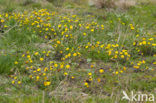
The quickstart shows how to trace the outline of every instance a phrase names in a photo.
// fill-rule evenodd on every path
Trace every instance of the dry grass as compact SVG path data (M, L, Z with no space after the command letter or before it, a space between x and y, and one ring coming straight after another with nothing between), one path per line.
M59 85L58 85L56 89L49 93L50 98L51 97L54 97L65 101L69 101L69 100L73 102L74 102L74 100L81 102L88 98L90 96L88 94L84 93L83 93L81 89L77 89L79 88L75 85L70 83L65 80L64 80L62 81L61 81Z
M109 7L113 8L111 7L115 8L114 7L126 9L127 8L132 7L140 3L149 3L156 4L156 0L87 0L92 3L93 6L93 4L98 8Z
M136 5L137 4L136 0L117 0L119 1L115 2L115 6L119 7L120 8L128 8Z
M90 0L89 1L93 3L91 4L95 3L93 4L98 8L109 7L113 8L111 7L115 8L113 7L124 8L128 8L132 6L135 6L136 4L136 0Z

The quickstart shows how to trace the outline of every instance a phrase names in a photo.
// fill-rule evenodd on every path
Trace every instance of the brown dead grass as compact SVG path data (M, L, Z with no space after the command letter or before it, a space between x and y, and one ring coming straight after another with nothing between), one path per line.
M89 97L89 95L81 91L83 90L79 89L78 88L76 85L70 83L65 80L64 80L62 81L61 81L57 88L49 93L50 98L51 97L54 97L60 99L60 100L69 101L69 100L73 102L71 103L74 103L75 100L79 102L83 102L85 99Z
M93 0L97 8L109 7L113 8L111 7L115 8L113 7L122 8L128 8L136 5L137 3L137 1L135 0Z
M94 2L94 4L97 8L101 8L105 7L109 8L107 7L114 8L120 8L124 9L135 6L140 3L149 3L156 4L156 0L88 0L91 1L93 4Z
M136 0L119 0L115 2L115 6L116 6L120 8L128 8L136 5L137 4Z

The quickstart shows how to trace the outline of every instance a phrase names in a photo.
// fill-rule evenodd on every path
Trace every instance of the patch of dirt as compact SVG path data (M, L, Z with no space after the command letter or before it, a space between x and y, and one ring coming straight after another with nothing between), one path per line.
M42 43L36 43L35 46L42 49L54 50L54 49L50 44Z

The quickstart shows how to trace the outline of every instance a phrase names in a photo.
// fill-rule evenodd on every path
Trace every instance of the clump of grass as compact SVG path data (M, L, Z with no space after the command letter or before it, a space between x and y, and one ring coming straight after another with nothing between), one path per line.
M3 3L6 4L6 5L7 6L3 7L3 11L7 13L13 12L15 10L16 6L15 2L10 2L10 0L7 0ZM3 6L3 5L2 4L2 6Z
M51 3L52 3L56 6L61 6L64 2L64 0L46 0Z
M21 4L24 6L30 5L31 4L35 2L32 0L26 0Z
M99 8L109 7L113 7L114 5L114 4L113 0L96 0L95 3L95 5Z
M0 55L0 74L10 74L11 72L11 70L14 65L14 61L15 57L14 59L11 55Z

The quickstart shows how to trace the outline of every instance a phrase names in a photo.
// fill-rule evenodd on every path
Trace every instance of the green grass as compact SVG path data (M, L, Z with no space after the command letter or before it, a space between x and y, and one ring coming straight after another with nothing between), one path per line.
M3 73L6 74L10 74L10 72L14 64L13 63L15 59L15 56L13 59L11 55L2 56L4 55L1 56L0 54L0 62L1 60L0 65L0 73L3 74Z

